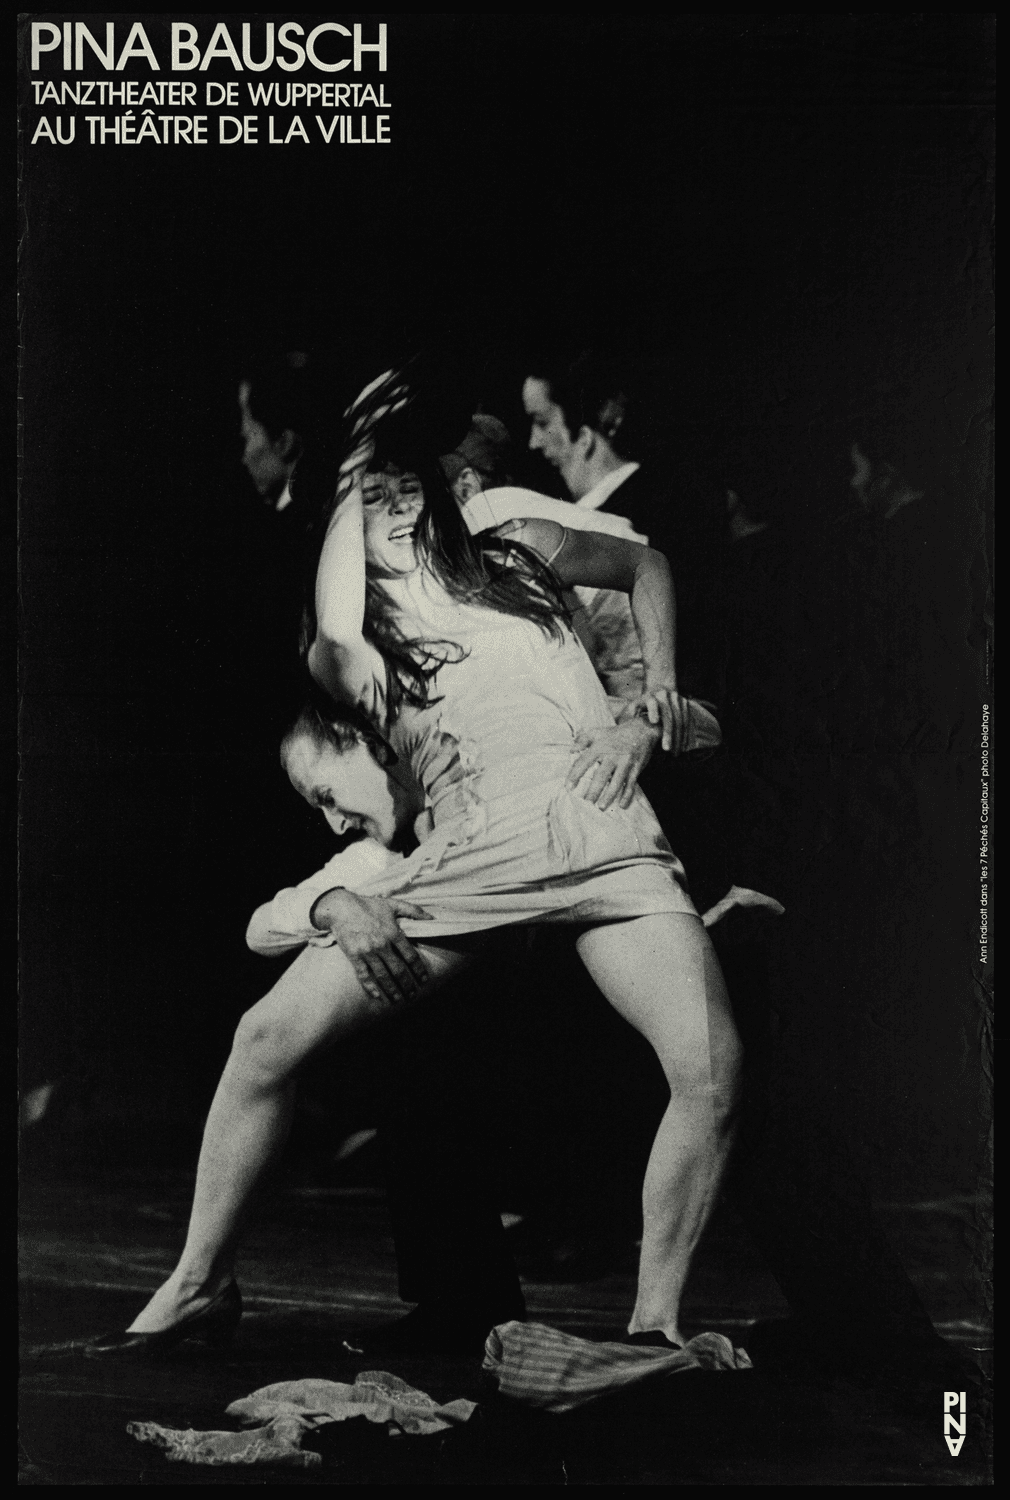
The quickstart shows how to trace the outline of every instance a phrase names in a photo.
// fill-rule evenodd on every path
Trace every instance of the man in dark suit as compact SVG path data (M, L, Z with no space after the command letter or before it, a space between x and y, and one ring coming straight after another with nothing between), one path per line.
M674 507L673 479L631 456L638 448L635 431L641 406L618 363L588 351L569 363L540 361L523 382L522 403L531 423L529 447L557 471L575 507L581 510L598 511L629 518L636 531L648 534L651 545L668 552ZM681 559L670 559L679 568Z

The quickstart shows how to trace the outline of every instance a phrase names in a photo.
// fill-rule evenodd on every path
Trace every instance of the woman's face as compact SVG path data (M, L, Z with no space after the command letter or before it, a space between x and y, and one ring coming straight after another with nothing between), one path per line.
M320 810L337 836L357 830L388 848L394 847L411 826L414 812L398 783L376 761L366 745L360 743L342 753L329 745L319 748L307 737L302 736L288 747L284 766L294 787L313 807Z
M365 557L369 568L379 576L390 577L404 576L414 571L419 562L416 549L417 529L424 505L424 494L420 479L413 473L389 464L381 471L366 473L362 481Z

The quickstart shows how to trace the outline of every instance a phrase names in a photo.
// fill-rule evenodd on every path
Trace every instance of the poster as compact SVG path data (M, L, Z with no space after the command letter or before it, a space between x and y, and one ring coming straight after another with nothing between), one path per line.
M648 420L642 459L669 474L671 496L734 492L746 514L804 539L791 551L796 612L783 714L810 713L792 743L788 957L777 957L804 1083L787 1118L791 1138L808 1132L808 1105L851 1153L852 1167L937 1330L970 1361L988 1359L987 1138L989 1103L991 678L989 653L991 17L983 15L269 15L25 13L19 18L21 779L20 835L23 1113L29 1232L27 1320L34 1346L73 1345L155 1286L178 1246L201 1125L237 1019L264 988L264 964L242 941L251 909L325 861L332 842L276 766L292 680L291 582L276 524L242 465L238 387L264 359L329 362L345 395L395 360L420 355L449 408L497 415L515 438L524 484L561 496L560 477L530 453L521 388L549 344L633 353ZM889 1450L874 1399L864 1394L842 1444L775 1449L741 1437L721 1466L711 1450L644 1456L638 1438L606 1454L569 1451L582 1482L987 1483L984 1419L970 1406L965 1447L954 1455L959 1414L940 1378ZM158 1418L156 1393L87 1366L41 1364L25 1483L170 1482L123 1433L127 1420ZM334 1165L334 1147L376 1124L344 1074L347 1108L313 1078L293 1138L288 1225L317 1270L283 1278L284 1296L339 1331L323 1246L348 1203L382 1204L376 1164ZM711 1255L699 1311L742 1340L751 1319L787 1311L751 1238L747 1288L729 1297L726 1252ZM608 1298L594 1280L529 1293L541 1320L591 1326ZM54 1370L86 1395L73 1422L43 1395ZM520 1437L495 1482L559 1482L550 1466L522 1468ZM369 1312L397 1308L387 1245ZM702 503L684 546L722 546ZM880 500L872 546L845 528ZM268 1258L251 1279L263 1300L278 1277ZM162 1385L169 1425L195 1421ZM312 1202L337 1204L329 1228L310 1223ZM835 1438L844 1424L829 1400L823 1420ZM92 1415L113 1390L116 1422Z

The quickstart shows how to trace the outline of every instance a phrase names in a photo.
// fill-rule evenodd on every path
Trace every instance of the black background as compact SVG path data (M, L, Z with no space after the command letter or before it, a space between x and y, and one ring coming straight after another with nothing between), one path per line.
M827 16L392 15L359 17L367 33L388 20L391 147L88 147L82 114L75 146L28 145L40 110L29 102L26 19L22 34L22 785L21 824L23 1047L27 1084L61 1078L88 1153L164 1135L186 1156L237 1015L268 986L274 967L244 950L243 929L253 906L322 863L330 847L276 764L289 622L270 577L271 525L241 469L235 392L244 361L260 347L435 347L450 355L463 389L514 422L525 351L547 330L619 336L649 363L669 449L695 448L721 433L775 436L828 473L848 412L884 407L931 470L935 598L925 673L935 670L933 724L881 837L889 849L868 907L834 896L859 864L831 866L799 915L796 972L821 986L812 1056L835 1115L882 1192L975 1182L980 1123L978 1015L972 977L977 911L977 721L985 684L979 620L988 399L986 239L989 17L940 13ZM228 21L236 40L243 17L116 15L117 41L141 18L166 68L168 20ZM36 76L64 78L55 52ZM194 79L238 77L225 62ZM106 17L73 13L100 37ZM130 62L124 77L149 78L144 62Z

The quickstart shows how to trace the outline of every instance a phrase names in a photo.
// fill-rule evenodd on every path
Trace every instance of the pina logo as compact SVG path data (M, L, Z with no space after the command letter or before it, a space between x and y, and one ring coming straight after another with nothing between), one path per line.
M966 1391L945 1391L944 1396L944 1432L945 1440L952 1456L958 1456L965 1438L966 1426ZM958 1436L950 1436L952 1429Z

